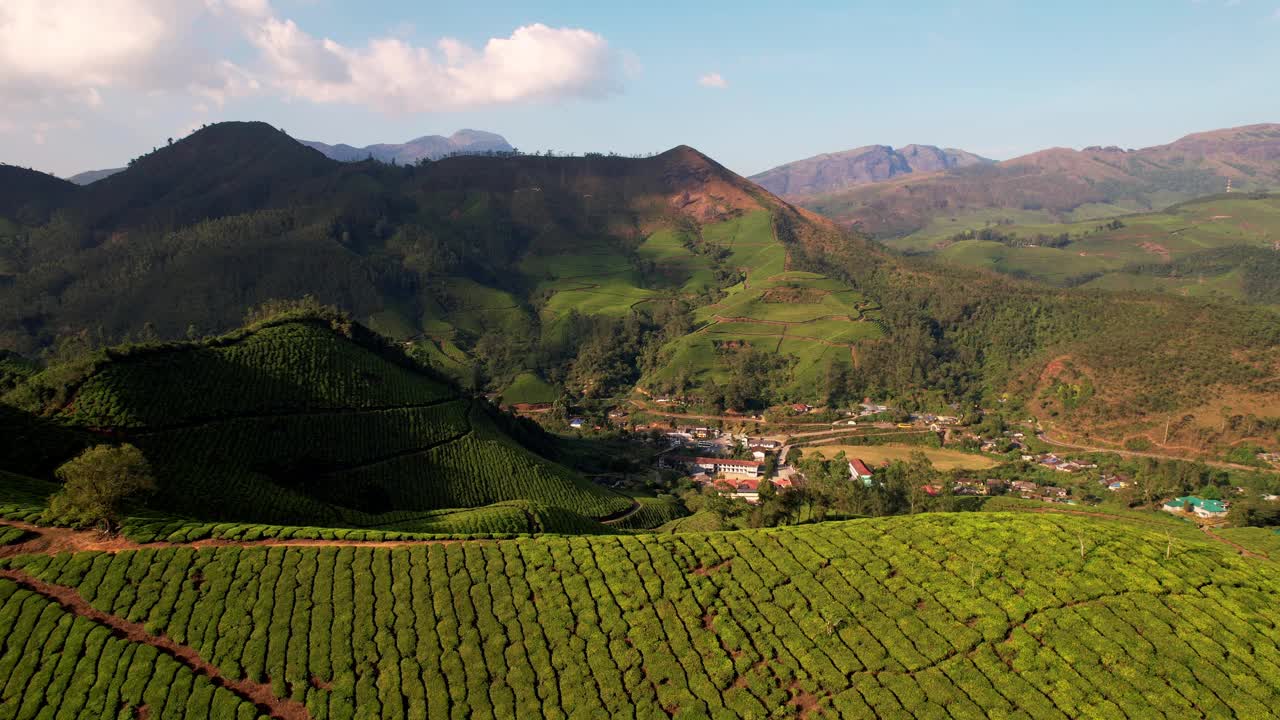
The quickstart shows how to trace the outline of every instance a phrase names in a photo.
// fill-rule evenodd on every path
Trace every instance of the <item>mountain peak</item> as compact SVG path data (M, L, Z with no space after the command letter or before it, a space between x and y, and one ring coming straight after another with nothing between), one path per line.
M774 193L786 196L817 195L864 184L878 182L913 173L928 173L960 167L988 164L993 161L965 151L928 145L910 144L896 150L890 145L869 145L840 152L823 154L779 166L751 177L753 181Z
M448 137L440 135L426 135L401 143L383 143L359 147L344 144L330 145L316 141L302 141L303 144L319 151L332 159L344 162L356 162L372 159L385 163L413 164L423 160L437 160L453 154L478 154L490 152L509 152L515 150L502 136L492 132L470 129L460 129Z

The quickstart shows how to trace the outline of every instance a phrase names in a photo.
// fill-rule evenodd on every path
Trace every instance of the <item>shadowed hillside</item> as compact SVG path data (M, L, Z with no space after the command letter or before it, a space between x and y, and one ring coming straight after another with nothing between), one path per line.
M30 436L47 448L63 448L64 460L92 434L113 442L131 442L146 454L160 482L155 507L189 518L410 529L431 511L517 500L533 501L586 516L605 516L631 507L632 501L597 487L575 473L535 453L508 433L516 430L534 447L548 443L538 430L496 413L487 403L462 395L447 381L422 368L368 330L328 311L294 310L230 334L195 343L131 346L103 350L72 365L55 365L17 385L4 399L23 411L40 416L26 421ZM51 464L37 457L17 466L20 455L8 453L4 470L46 474Z

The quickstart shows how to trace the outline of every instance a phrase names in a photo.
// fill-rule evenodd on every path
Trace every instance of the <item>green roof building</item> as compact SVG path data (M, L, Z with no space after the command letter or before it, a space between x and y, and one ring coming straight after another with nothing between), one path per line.
M1228 511L1228 504L1220 500L1201 498L1197 496L1185 496L1175 498L1166 502L1163 507L1166 512L1181 513L1189 505L1193 513L1200 517L1207 518L1214 518L1225 517Z

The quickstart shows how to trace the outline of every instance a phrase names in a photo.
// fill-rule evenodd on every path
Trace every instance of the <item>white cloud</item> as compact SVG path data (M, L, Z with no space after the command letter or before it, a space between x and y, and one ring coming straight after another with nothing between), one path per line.
M120 88L147 91L187 91L222 97L249 89L244 72L231 63L213 58L185 41L207 0L7 0L0 7L0 99L11 107L70 103L95 107L105 103L101 90Z
M315 35L277 13L269 0L0 0L0 104L8 131L21 130L45 140L68 116L88 117L103 110L125 111L185 107L200 113L236 97L273 92L284 98L372 107L388 112L426 112L569 98L599 98L619 90L630 69L625 55L614 50L602 36L584 29L526 25L477 47L446 37L427 47L408 42L412 25L400 24L390 33L353 46Z
M270 82L288 94L316 102L368 105L392 112L422 112L571 97L601 97L619 89L623 62L600 35L581 29L553 28L540 24L519 27L507 38L492 38L479 50L447 37L431 48L415 46L395 37L375 38L362 48L348 47L329 39L317 39L299 28L293 21L271 18L262 23L250 36L262 53Z
M701 75L698 79L698 84L704 87L719 89L726 89L729 83L724 79L720 73L716 72Z

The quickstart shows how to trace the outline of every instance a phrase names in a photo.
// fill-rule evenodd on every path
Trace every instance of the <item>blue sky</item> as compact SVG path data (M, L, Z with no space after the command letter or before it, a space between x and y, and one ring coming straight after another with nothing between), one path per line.
M495 131L523 150L650 152L689 143L744 175L809 155L870 144L926 143L957 147L1001 159L1047 147L1107 144L1137 147L1168 142L1193 131L1280 120L1280 0L1163 0L1055 3L997 1L812 3L685 2L681 3L522 2L433 3L385 0L8 0L11 18L0 8L0 97L11 110L0 121L0 160L61 173L114 165L203 123L227 119L262 119L301 138L360 145L473 128ZM61 40L55 48L21 42L44 32ZM507 50L485 51L490 38L514 38Z

